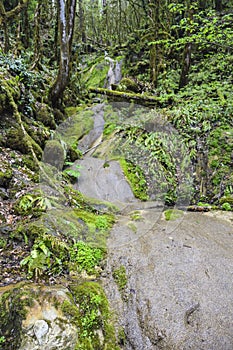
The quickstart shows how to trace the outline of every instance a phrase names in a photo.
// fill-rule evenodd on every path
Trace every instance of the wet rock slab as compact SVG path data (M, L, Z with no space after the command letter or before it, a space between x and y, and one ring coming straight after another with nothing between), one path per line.
M107 276L105 280L106 291L113 308L117 311L121 326L125 329L126 339L125 349L148 350L164 349L185 350L229 350L233 349L233 231L231 219L225 220L219 219L212 214L185 213L182 219L167 222L159 210L151 209L141 211L142 219L134 224L134 233L129 224L130 218L121 220L115 225L108 243L109 255ZM126 267L128 281L125 290L120 293L112 277L112 271L122 265Z

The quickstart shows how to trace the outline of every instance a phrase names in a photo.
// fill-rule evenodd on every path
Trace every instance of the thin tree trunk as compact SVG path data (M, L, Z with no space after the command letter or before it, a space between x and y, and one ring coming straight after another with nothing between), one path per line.
M75 17L76 4L76 0L58 0L59 22L60 46L60 57L59 68L57 78L49 93L49 97L51 101L53 107L58 106L63 96L63 93L69 81L70 72L71 64L71 48L73 36Z
M83 0L79 0L78 5L79 3L79 30L81 38L82 43L85 44L86 42L86 36L84 22L84 13L83 4Z
M191 63L191 59L192 45L193 44L189 43L187 44L186 44L183 55L182 69L180 77L179 86L179 88L181 88L188 84L188 75Z
M182 66L179 84L179 88L183 88L188 82L188 78L189 70L191 65L191 61L192 43L190 42L188 42L185 46L184 48L182 62ZM190 23L193 19L193 11L195 11L191 8L191 4L189 0L187 6L187 14L188 20ZM190 35L190 29L188 29L186 33L185 33L188 38Z
M215 7L216 11L220 11L218 12L222 11L222 0L216 0L215 3Z
M28 3L27 3L23 11L21 16L22 18L22 22L23 34L24 34L21 40L22 40L23 45L26 50L29 46L30 34L30 25L28 13Z
M35 12L34 21L35 26L34 33L34 51L33 64L31 68L32 69L36 68L38 64L40 59L41 49L41 43L40 28L40 24L42 5L42 0L38 0L38 1Z
M153 86L156 87L159 73L159 63L160 59L159 54L159 48L158 44L152 44L150 50L150 80ZM153 28L153 36L151 37L152 41L154 40L158 40L159 34L160 21L159 17L160 1L154 1L154 2L151 0L150 3L150 17L149 15Z

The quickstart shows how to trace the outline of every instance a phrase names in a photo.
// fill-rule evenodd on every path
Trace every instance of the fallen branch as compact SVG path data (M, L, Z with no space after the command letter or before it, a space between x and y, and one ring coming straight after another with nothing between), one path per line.
M143 105L150 106L161 105L161 102L159 97L155 96L150 96L142 94L137 94L112 90L101 88L91 88L93 87L89 88L89 91L93 93L100 94L112 97L116 100L123 100L134 101L138 103Z

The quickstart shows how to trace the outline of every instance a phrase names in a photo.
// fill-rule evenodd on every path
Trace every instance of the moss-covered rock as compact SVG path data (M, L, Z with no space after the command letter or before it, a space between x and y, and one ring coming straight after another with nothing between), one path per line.
M68 290L61 286L57 286L49 287L32 284L21 283L17 285L12 285L0 289L0 322L1 336L5 336L4 349L7 350L17 349L38 350L46 349L50 350L55 349L65 349L74 350L79 335L79 331L75 325L64 313L61 307L64 303L78 309L73 300Z
M55 167L59 170L62 170L64 164L65 156L65 151L63 147L59 141L57 140L49 140L46 144L43 155L43 161Z
M140 92L140 88L139 88L137 83L131 78L123 78L120 83L120 84L117 89L117 90L122 91L126 91L138 93Z
M30 153L29 152L29 148L22 130L19 128L12 128L8 130L7 135L7 141L6 146L10 148L21 152L24 154Z
M109 64L103 59L105 58L100 57L97 61L93 61L83 74L83 79L84 83L87 88L92 87L104 87L104 86L109 68Z
M2 161L1 163L0 176L0 187L8 187L13 175L12 169L11 169L10 165L6 162Z
M32 147L35 153L39 159L40 159L42 155L42 151L41 147L37 144L35 140L28 135L24 134L21 128L17 127L15 128L11 128L7 131L6 140L6 147L19 151L24 154L32 153L30 147Z
M123 170L125 175L129 182L132 190L136 198L138 198L143 201L148 200L149 198L148 194L148 190L146 180L143 171L139 166L134 164L131 162L125 160L125 159L121 158L120 160L120 164Z
M36 105L35 115L36 119L37 120L41 122L46 126L50 127L51 129L55 129L56 126L54 118L54 115L50 107L46 104L37 102Z
M75 305L70 305L66 302L63 303L62 308L63 312L68 316L69 316L74 325L79 328L79 338L75 349L86 350L91 350L95 349L104 350L119 350L116 339L110 312L108 302L103 290L99 284L95 282L85 282L77 285L71 285L70 289L76 303ZM80 306L77 309L76 305Z
M70 108L65 111L70 115L62 124L60 124L56 131L56 138L61 140L71 147L78 144L78 140L82 138L86 134L93 128L93 112L90 108L85 109L81 108Z

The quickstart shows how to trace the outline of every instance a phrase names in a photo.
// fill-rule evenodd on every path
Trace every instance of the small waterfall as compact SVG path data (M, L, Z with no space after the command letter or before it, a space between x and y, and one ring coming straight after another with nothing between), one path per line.
M122 74L121 69L123 62L123 60L118 61L114 61L114 60L107 56L106 55L105 60L108 61L110 66L108 71L106 79L105 88L112 90L112 85L119 84L122 78Z

